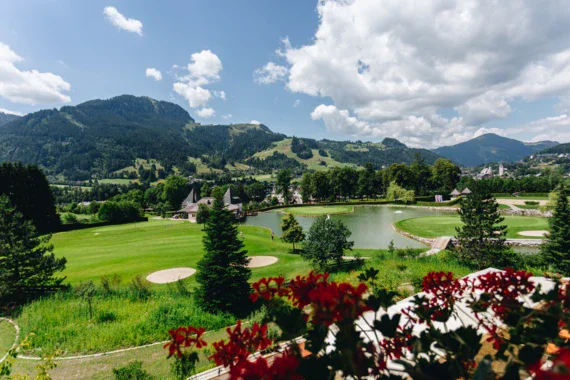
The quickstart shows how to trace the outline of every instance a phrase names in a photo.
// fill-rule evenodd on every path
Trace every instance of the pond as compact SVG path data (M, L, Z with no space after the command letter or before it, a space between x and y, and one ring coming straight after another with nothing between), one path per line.
M396 248L426 248L426 245L402 235L393 230L391 226L394 222L404 219L418 217L442 215L449 212L427 209L417 208L374 206L366 206L362 207L355 207L354 213L334 215L330 218L342 220L352 232L351 240L355 242L355 248L376 249L386 249L392 239ZM276 212L264 212L254 216L247 217L245 224L270 228L277 236L281 236L281 219L285 214ZM314 217L295 216L301 225L307 232L315 219Z

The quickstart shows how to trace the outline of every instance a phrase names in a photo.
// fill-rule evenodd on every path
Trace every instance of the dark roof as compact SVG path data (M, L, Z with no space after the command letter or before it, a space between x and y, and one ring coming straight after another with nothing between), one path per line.
M187 197L186 197L182 203L182 206L183 208L191 204L192 204L196 203L197 199L197 197L194 191L194 189L193 188Z
M230 186L224 195L223 200L225 205L230 204L236 204L241 203L241 200L237 195L231 186Z

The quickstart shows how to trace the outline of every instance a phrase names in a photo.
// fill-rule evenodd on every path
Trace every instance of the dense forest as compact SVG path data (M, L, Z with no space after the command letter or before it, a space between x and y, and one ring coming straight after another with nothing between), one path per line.
M19 116L5 113L0 111L0 126L1 126L17 119L21 117Z

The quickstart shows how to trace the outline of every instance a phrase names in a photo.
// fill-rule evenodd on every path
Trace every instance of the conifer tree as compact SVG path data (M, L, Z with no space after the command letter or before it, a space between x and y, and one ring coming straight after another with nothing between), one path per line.
M516 255L506 244L506 234L507 226L502 224L505 218L500 215L497 200L482 186L476 186L471 194L462 198L458 213L464 225L460 228L456 227L457 246L455 250L456 256L465 263L481 269L494 266L500 269L512 265Z
M59 288L66 277L55 278L54 273L65 270L66 258L56 258L53 252L53 245L48 245L51 235L40 237L32 221L24 219L22 213L15 209L6 195L0 195L0 285L0 304L8 301L15 302L24 301L31 297Z
M541 252L546 262L551 264L554 269L566 275L570 275L570 208L568 200L569 192L565 186L561 185L558 190L556 201L552 216L549 220L549 234L548 238L541 247Z
M234 216L228 210L224 209L224 202L219 198L214 201L209 218L205 226L205 235L203 239L205 254L198 264L197 280L199 287L196 294L199 303L204 309L214 312L229 312L239 315L243 315L251 303L248 299L250 292L250 287L248 281L251 276L251 271L248 267L249 260L246 256L247 252L244 248L244 244L239 238Z
M295 253L295 244L301 242L305 239L305 235L304 231L293 214L289 214L283 218L281 225L282 232L282 240L288 243L292 243L293 247L293 253Z

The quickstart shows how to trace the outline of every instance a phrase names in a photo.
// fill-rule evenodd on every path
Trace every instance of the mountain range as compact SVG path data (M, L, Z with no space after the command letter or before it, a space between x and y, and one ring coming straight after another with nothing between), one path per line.
M53 180L83 180L91 178L116 178L128 174L130 178L138 176L142 161L146 170L154 163L152 170L188 174L197 171L203 173L225 169L236 170L258 169L265 172L285 168L303 170L307 168L318 170L333 166L349 165L358 167L370 162L379 168L394 163L411 163L419 153L429 165L441 157L446 157L463 166L472 166L491 161L515 161L558 144L550 141L530 144L492 134L487 134L454 146L438 148L433 151L411 148L392 138L386 138L381 142L319 140L289 136L274 132L262 124L200 125L181 107L173 103L129 95L123 95L105 100L93 100L74 106L65 106L60 109L42 110L21 117L0 113L0 161L17 161L39 164Z
M250 167L266 170L279 169L283 167L300 168L310 167L316 169L337 164L358 166L370 161L378 167L396 162L410 163L418 152L431 164L440 156L428 150L409 148L397 140L386 138L380 143L322 140L295 138L271 131L266 125L257 124L200 125L181 107L173 103L129 95L123 95L106 100L93 100L74 106L65 106L58 110L41 110L10 121L0 127L0 161L17 161L39 164L51 178L60 179L82 180L94 177L106 178L124 170L135 170L135 162L154 162L168 171L179 172L186 167L186 172L195 170L246 169Z
M545 141L528 143L490 133L476 137L471 140L451 146L446 146L435 149L434 152L441 156L448 158L462 166L475 166L491 162L511 162L518 161L527 156L554 147L560 143L552 141Z

